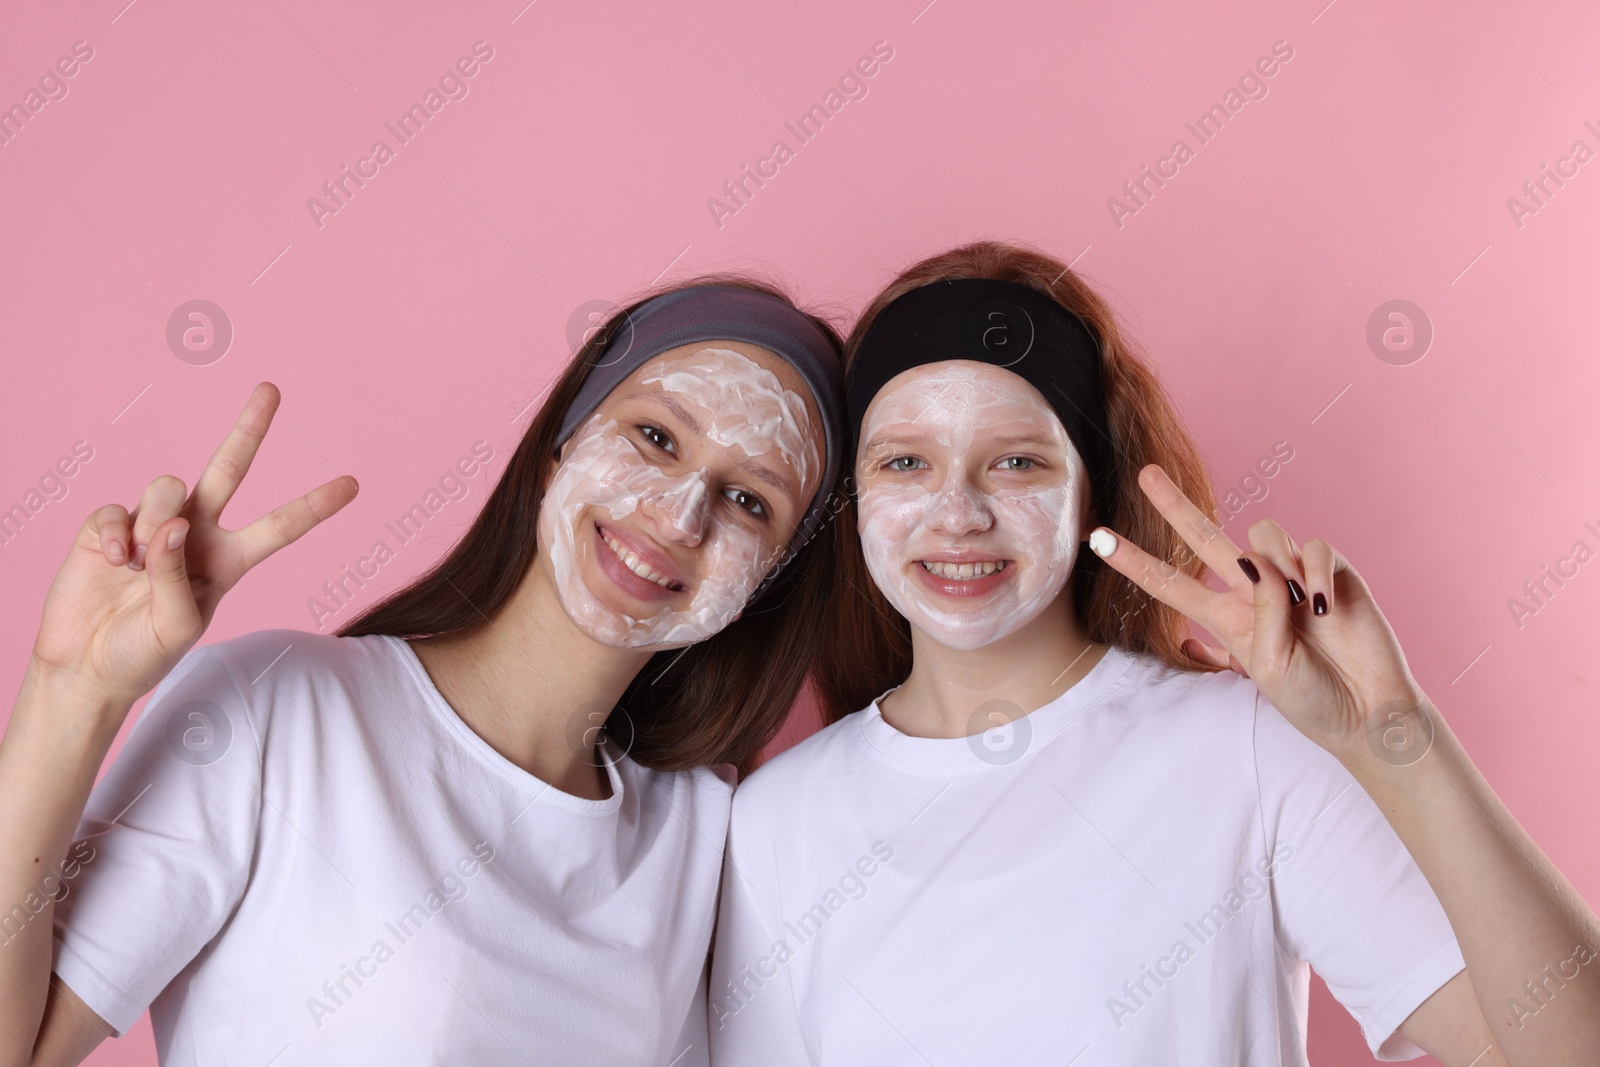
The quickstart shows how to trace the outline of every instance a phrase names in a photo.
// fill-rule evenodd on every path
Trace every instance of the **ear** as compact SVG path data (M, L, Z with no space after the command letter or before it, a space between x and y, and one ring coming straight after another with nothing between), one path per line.
M1100 519L1097 507L1091 502L1086 513L1080 539L1081 542L1087 542L1089 534L1104 523Z

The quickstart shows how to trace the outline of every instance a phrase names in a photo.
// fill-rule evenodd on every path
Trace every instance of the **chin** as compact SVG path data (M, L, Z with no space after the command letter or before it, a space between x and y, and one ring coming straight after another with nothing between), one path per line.
M964 617L947 614L936 615L921 609L913 616L908 616L915 628L942 647L956 651L970 652L998 645L1035 625L1045 613L1043 607L1026 615L1019 614L1018 605L1013 602Z
M974 635L963 633L952 633L948 631L936 632L923 630L927 636L942 647L955 651L968 652L977 651L997 644L1010 635L1006 633L995 635L987 633Z

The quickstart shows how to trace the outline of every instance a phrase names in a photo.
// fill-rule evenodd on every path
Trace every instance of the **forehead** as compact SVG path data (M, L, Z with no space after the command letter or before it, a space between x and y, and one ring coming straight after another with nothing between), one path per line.
M892 422L911 422L936 427L961 423L992 424L1002 420L1036 422L1045 427L1061 425L1053 409L1034 385L1008 369L977 361L953 360L926 364L911 368L890 379L871 401L863 420L863 433Z
M718 339L693 342L667 350L640 365L617 388L619 394L644 388L647 381L671 374L670 383L650 382L649 388L662 388L682 392L698 403L725 399L726 386L738 377L754 375L763 370L775 376L783 389L794 392L802 398L814 426L820 424L820 413L808 385L789 362L766 348L746 342Z

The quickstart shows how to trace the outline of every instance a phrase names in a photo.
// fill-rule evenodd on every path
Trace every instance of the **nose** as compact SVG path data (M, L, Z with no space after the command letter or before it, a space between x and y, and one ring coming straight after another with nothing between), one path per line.
M960 473L954 473L929 503L926 513L926 524L930 530L951 536L961 536L985 531L993 526L993 518L985 497Z
M680 541L688 547L697 547L704 539L709 519L709 480L707 467L666 481L657 490L645 493L641 499L641 512L649 518L663 539Z

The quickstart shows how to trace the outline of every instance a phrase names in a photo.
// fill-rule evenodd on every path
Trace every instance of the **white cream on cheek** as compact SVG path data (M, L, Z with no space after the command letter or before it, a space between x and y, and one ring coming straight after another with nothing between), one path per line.
M551 479L539 516L538 541L547 552L558 596L569 617L594 640L613 647L666 648L695 643L719 631L737 616L762 578L773 551L749 524L728 513L705 468L673 476L651 461L614 421L598 411L574 433L567 455ZM647 363L641 382L658 384L698 418L714 443L760 457L775 449L790 464L816 463L817 451L803 399L782 387L776 376L742 354L724 349L702 349L691 355ZM592 523L585 518L586 508L602 509L612 522L620 524L640 511L643 505L697 556L698 583L688 574L690 588L649 615L636 618L605 605L589 586L580 565L595 543ZM643 516L627 524L631 532L653 537ZM685 595L690 602L673 607Z
M860 538L870 573L883 594L913 625L946 647L967 650L984 647L1018 630L1039 615L1064 589L1076 558L1082 510L1078 500L1088 472L1055 413L1032 386L1010 371L983 365L948 363L923 366L884 390L874 400L861 434L868 447L859 494ZM985 427L1026 422L1044 433L1067 459L1067 472L1049 485L1008 488L1004 471L979 481L970 470L974 447ZM967 601L930 592L912 568L921 569L920 559L940 550L972 549L1009 561L1015 572L993 594ZM878 469L893 455L912 450L872 448L874 436L914 430L932 439L935 455L921 457L932 467L909 472Z

